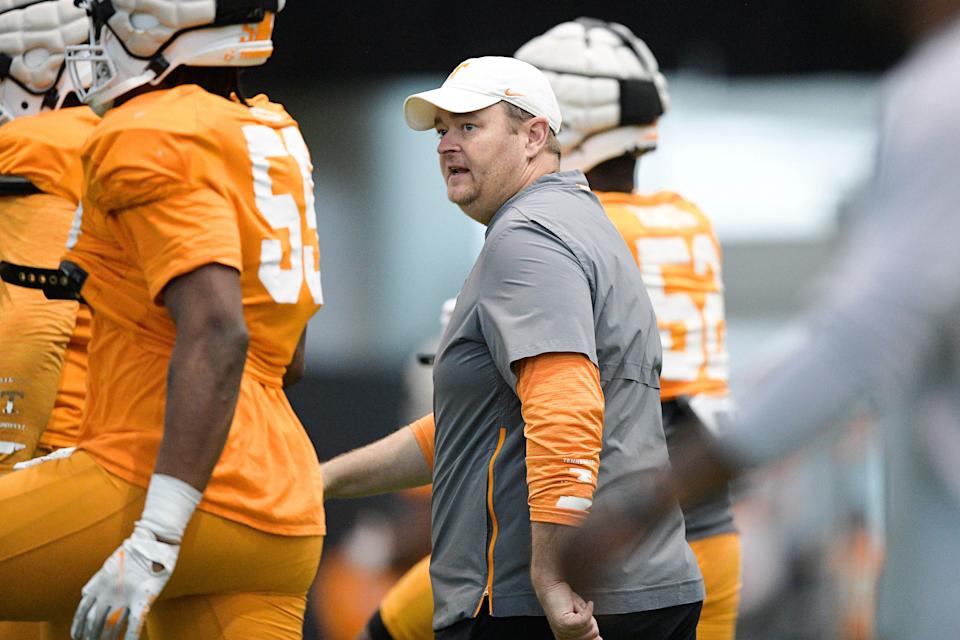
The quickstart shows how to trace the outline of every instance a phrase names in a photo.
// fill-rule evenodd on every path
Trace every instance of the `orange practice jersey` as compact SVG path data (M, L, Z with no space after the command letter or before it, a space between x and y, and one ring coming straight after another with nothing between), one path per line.
M199 508L261 530L288 535L324 534L322 494L318 460L312 445L281 389L281 380L307 322L322 303L311 160L298 126L284 110L261 95L245 104L215 96L192 84L143 94L108 112L83 148L85 190L80 237L66 257L89 273L81 292L94 310L93 337L89 350L88 399L79 442L104 468L143 487L148 484L163 433L167 370L175 338L175 327L163 303L163 289L171 280L207 264L221 264L240 271L244 310L250 341L237 407L228 438Z
M29 457L41 431L39 443L48 448L70 446L76 442L85 392L85 362L90 320L89 311L75 302L47 300L40 291L8 286L0 301L0 339L4 353L0 367L1 384L7 400L0 409L7 417L1 421L20 433L1 440L25 446L21 457ZM80 197L82 178L80 152L81 146L99 120L88 107L78 107L18 118L0 128L0 174L28 178L43 193L29 196L7 196L0 199L0 215L4 230L0 242L0 258L17 263L56 269L63 251Z
M728 389L728 358L725 342L725 320L720 247L710 221L696 206L673 193L662 192L651 196L621 193L596 193L606 212L625 240L638 263L658 320L663 350L660 397L664 400L699 394L726 394Z

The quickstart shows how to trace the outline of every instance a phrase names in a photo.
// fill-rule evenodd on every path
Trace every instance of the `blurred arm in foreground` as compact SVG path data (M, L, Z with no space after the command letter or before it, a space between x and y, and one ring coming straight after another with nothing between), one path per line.
M672 472L664 472L655 491L645 496L635 492L621 504L599 507L568 548L566 570L574 584L592 581L601 569L596 562L578 561L572 549L603 548L613 561L618 549L643 538L672 497L684 507L698 503L745 467L765 464L791 452L830 427L841 423L866 398L876 401L887 417L886 442L891 503L888 520L889 560L885 580L895 585L885 592L914 607L912 615L894 601L880 604L883 617L898 625L929 611L930 624L940 624L940 637L960 635L960 614L955 607L935 605L957 595L955 583L946 575L958 569L942 559L960 553L960 542L953 542L960 526L960 3L956 0L898 3L899 11L909 14L909 27L923 30L924 38L907 60L886 78L880 156L867 210L852 235L830 290L814 313L808 340L744 398L742 419L714 443L705 433L691 436L672 459ZM927 637L914 626L909 633L890 632L900 627L887 626L888 637ZM944 627L958 632L943 635Z

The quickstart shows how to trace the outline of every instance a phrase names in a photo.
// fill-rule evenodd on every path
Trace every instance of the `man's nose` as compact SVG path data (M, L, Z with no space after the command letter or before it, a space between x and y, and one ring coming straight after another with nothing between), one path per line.
M437 148L437 153L440 154L459 150L459 145L454 132L448 131L440 137Z

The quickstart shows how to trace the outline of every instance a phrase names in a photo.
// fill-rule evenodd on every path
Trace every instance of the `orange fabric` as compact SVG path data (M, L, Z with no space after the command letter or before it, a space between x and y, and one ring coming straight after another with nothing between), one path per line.
M0 344L3 348L0 357L0 474L15 463L32 457L53 408L66 350L74 324L78 303L70 301L48 301L40 291L0 283ZM9 196L0 198L0 213L4 226L0 239L0 259L44 267L57 267L76 205L60 196L37 194L26 196Z
M73 446L76 442L82 418L86 395L86 380L88 361L87 350L91 335L92 320L89 307L79 304L73 332L67 345L65 357L61 371L60 380L53 409L45 430L40 439L40 446L51 449Z
M259 529L285 535L313 535L325 532L319 467L314 448L281 389L281 380L309 317L319 308L319 256L308 153L293 119L262 95L251 100L252 107L214 96L193 85L142 94L108 113L83 149L86 186L80 237L67 256L89 273L82 293L94 310L93 337L89 350L88 399L78 444L104 467L128 481L147 487L162 436L167 369L175 338L175 326L163 305L163 289L171 279L209 263L223 264L240 271L244 310L250 341L238 402L228 439L198 508Z
M79 160L79 150L99 119L90 108L85 106L44 112L35 115L15 119L0 128L0 174L21 176L27 178L44 193L60 196L74 203L73 208L80 199L82 180L82 169ZM62 242L57 248L63 250Z
M428 556L418 562L399 579L381 601L379 608L382 622L394 640L433 640L434 636L432 627L433 607L432 587L429 573L430 557Z
M0 343L5 347L0 363L0 449L20 448L10 455L0 453L0 469L32 456L39 441L46 446L67 446L75 443L78 421L51 420L61 403L76 405L76 397L60 397L57 392L65 357L70 363L70 393L83 386L83 367L76 367L82 360L82 347L70 339L78 309L77 302L48 301L41 292L0 284ZM0 198L0 214L4 229L0 237L0 258L11 262L56 269L64 249L80 196L82 178L80 148L98 121L97 116L85 106L18 118L0 127L0 174L22 176L32 181L43 193L29 196L8 196Z
M568 353L547 353L522 360L515 364L518 381L516 387L525 424L527 478L531 521L576 526L585 519L596 487L604 419L604 400L597 367L584 355Z
M43 640L44 623L26 622L4 622L0 621L0 640Z
M703 576L706 593L702 608L696 636L698 640L733 640L736 636L736 628L741 587L741 543L739 533L729 533L700 539L689 543L696 557Z
M658 320L663 348L663 368L661 374L661 398L665 400L700 394L726 395L728 389L728 367L725 344L726 328L724 312L720 246L710 221L696 206L673 193L663 192L648 196L635 194L598 192L597 195L607 214L625 240L640 268Z
M5 585L0 603L0 620L70 620L79 602L81 588L129 534L142 511L146 490L113 476L83 452L0 477L0 584ZM317 536L276 536L198 510L187 527L175 571L147 618L150 640L180 640L186 638L298 638L302 628L303 605L320 559L324 538ZM218 614L222 634L214 633L208 619L193 619L197 611L187 607L197 597Z
M422 417L409 425L410 428L417 441L419 447L426 463L432 472L434 468L435 456L435 423L434 414L431 413Z

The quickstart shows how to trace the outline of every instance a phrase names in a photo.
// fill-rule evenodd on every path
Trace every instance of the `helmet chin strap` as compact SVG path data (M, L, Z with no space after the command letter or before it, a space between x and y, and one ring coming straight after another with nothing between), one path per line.
M618 157L633 150L637 152L655 149L658 141L658 132L656 124L648 126L633 126L619 127L590 135L572 147L563 149L561 157L561 171L577 170L587 172L601 163Z

